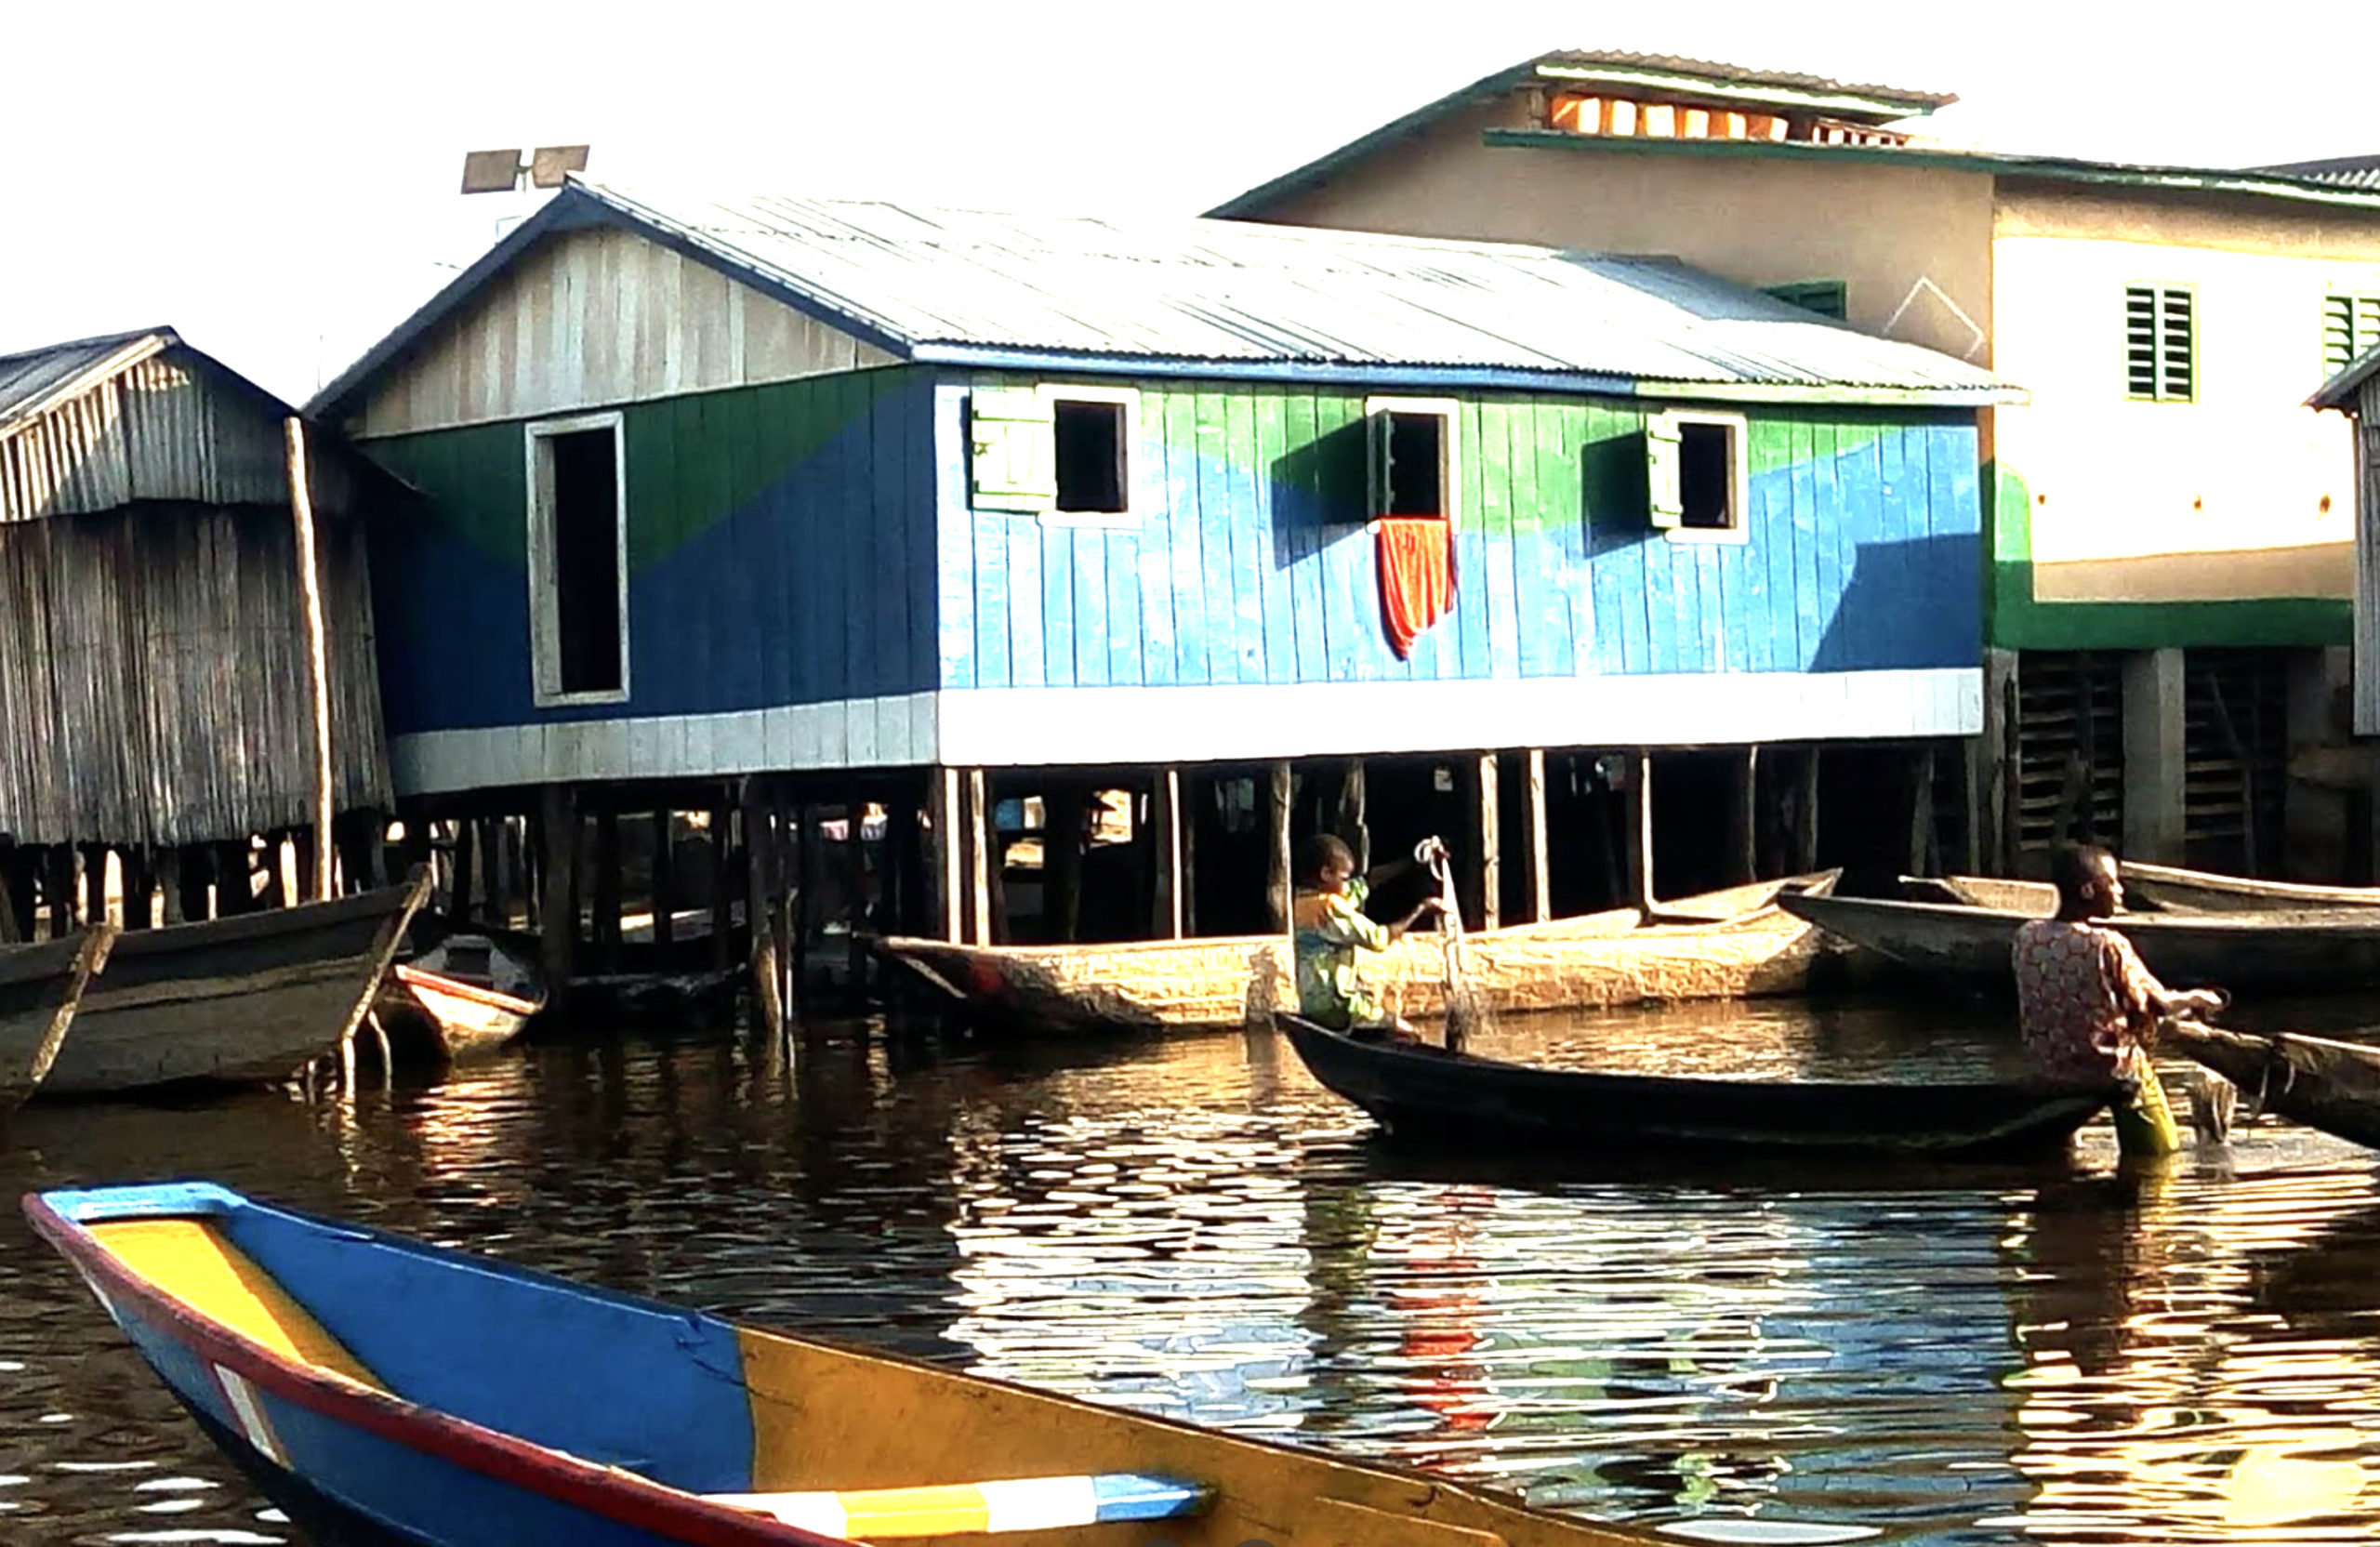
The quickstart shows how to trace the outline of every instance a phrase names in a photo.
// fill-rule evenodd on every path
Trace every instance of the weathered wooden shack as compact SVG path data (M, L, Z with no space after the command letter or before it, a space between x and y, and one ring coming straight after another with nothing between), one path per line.
M461 811L498 791L566 788L632 812L631 780L707 805L703 781L795 774L794 796L892 811L886 923L973 936L1226 930L1279 905L1289 828L1364 810L1390 842L1437 827L1461 836L1474 909L1509 918L1590 906L1607 886L1606 798L1643 792L1646 748L1703 748L1675 761L1680 852L1734 833L1725 870L1759 864L1752 828L1798 800L1807 849L1814 745L1895 747L1894 773L1982 723L1977 405L2021 395L1971 364L1859 331L1664 259L1180 220L1136 224L786 199L712 204L575 181L329 387L312 405L419 492L375 513L372 563L395 782L422 811ZM1000 916L998 809L1043 811L1041 917ZM1130 792L1114 878L1086 877L1072 818L1097 790Z
M135 925L146 923L150 882L165 881L167 918L205 909L218 859L238 878L219 889L227 910L245 906L252 839L311 828L315 806L313 699L284 443L285 404L160 327L0 357L0 833L14 929L30 930L37 893L60 910L73 903L78 849L86 895L97 895L107 852L116 852ZM386 810L390 803L364 547L353 515L359 478L383 478L333 445L321 445L310 478L326 615L335 806L342 813Z

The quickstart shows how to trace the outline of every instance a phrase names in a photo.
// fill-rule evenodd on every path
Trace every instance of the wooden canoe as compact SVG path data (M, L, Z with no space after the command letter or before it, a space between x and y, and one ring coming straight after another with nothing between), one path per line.
M2329 886L2264 880L2129 861L2120 866L2128 899L2170 909L2215 912L2297 912L2333 908L2380 906L2380 887Z
M1422 1473L1242 1437L574 1284L461 1250L270 1207L204 1183L51 1192L23 1200L30 1223L77 1269L115 1322L206 1433L311 1537L442 1547L680 1543L716 1547L831 1547L858 1539L954 1547L995 1541L1024 1547L1652 1547L1661 1537L1532 1510Z
M2102 922L2128 936L2149 970L2171 987L2210 985L2282 993L2317 993L2380 985L2380 912L2354 908L2303 913L2122 914ZM1840 939L1947 983L2014 993L2009 954L2016 928L2036 914L1953 904L1788 893L1778 899L1781 907Z
M1643 1002L1746 998L1805 992L1826 947L1818 932L1777 906L1780 892L1798 888L1824 892L1835 878L1827 874L1763 882L1667 903L1649 917L1633 907L1464 935L1474 980L1496 1012L1595 1008ZM1279 935L1077 945L976 946L907 937L879 937L871 946L889 964L990 1025L1078 1034L1210 1030L1259 1025L1275 1003L1294 1003L1290 949ZM1444 1014L1444 960L1437 934L1423 931L1364 963L1364 972L1386 1004L1411 1019L1431 1019Z
M1393 1139L1529 1157L1658 1149L1932 1157L2002 1157L2055 1150L2118 1095L2116 1087L2076 1087L2016 1081L1927 1083L1725 1079L1550 1069L1450 1052L1437 1047L1360 1042L1280 1012L1275 1019L1318 1083L1368 1112Z
M402 1038L422 1043L437 1060L449 1063L494 1051L518 1037L546 1000L546 989L527 965L485 934L450 934L413 959L395 963L379 998L378 1014Z
M2162 1042L2229 1079L2250 1109L2268 1111L2360 1145L2380 1149L2380 1048L2292 1033L2254 1034L2177 1020L2164 1023Z
M12 1110L34 1094L49 1073L92 974L102 968L117 931L102 923L50 942L0 945L0 1115Z
M207 921L123 932L115 938L104 971L92 979L39 1092L44 1096L106 1096L189 1082L258 1083L284 1078L317 1056L332 1051L370 1007L410 919L429 892L426 868L405 884L338 899Z

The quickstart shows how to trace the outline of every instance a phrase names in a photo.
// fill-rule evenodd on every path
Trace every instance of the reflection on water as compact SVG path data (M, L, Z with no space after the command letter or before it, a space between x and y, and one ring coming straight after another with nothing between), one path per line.
M1419 1159L1383 1146L1270 1035L1046 1050L906 1049L850 1027L793 1059L734 1035L536 1048L428 1085L316 1107L262 1095L188 1108L33 1108L0 1142L0 1190L191 1174L627 1289L884 1346L1115 1404L1461 1476L1544 1504L1703 1540L2363 1540L2380 1525L2380 1190L2369 1154L2269 1121L2158 1169L2119 1168L2105 1122L2085 1130L2070 1162L1987 1168L1599 1161L1593 1170ZM12 1543L297 1541L184 1420L73 1278L11 1215L0 1261L0 1539ZM2012 1068L2010 1037L1993 1012L1772 1003L1507 1024L1482 1051L1560 1064L1768 1077L1980 1078Z

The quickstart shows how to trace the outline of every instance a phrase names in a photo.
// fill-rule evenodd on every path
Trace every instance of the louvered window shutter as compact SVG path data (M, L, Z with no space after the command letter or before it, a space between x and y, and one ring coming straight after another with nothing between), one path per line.
M1646 421L1646 443L1650 522L1655 528L1677 528L1683 524L1684 509L1680 468L1682 435L1678 421L1669 414L1649 415Z
M1036 512L1052 509L1057 499L1053 414L1051 403L1031 387L977 387L970 395L972 499L975 508Z
M2194 292L2182 286L2129 286L2125 293L2125 386L2129 397L2156 401L2194 401L2195 390Z
M2380 344L2380 296L2327 295L2322 301L2322 375L2326 379Z

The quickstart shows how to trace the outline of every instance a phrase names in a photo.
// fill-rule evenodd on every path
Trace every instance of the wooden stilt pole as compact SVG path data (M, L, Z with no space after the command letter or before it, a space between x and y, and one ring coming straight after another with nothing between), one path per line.
M1793 869L1797 873L1806 873L1817 869L1819 837L1818 800L1821 748L1815 745L1808 747L1799 768L1794 813Z
M777 840L770 819L768 781L761 775L747 775L743 782L740 802L747 852L746 877L746 917L749 925L748 965L764 1027L772 1038L782 1038L787 1032L786 1008L781 991L782 968L777 958L777 934L772 924L772 886L777 879Z
M959 770L938 765L928 772L927 814L932 879L930 934L954 944L965 939L966 904L963 829L965 806Z
M1079 936L1085 844L1084 829L1091 792L1075 777L1064 777L1047 788L1044 795L1045 822L1044 847L1046 922L1050 939L1055 943L1074 943Z
M1544 749L1533 747L1526 751L1526 770L1523 787L1526 853L1527 917L1530 922L1546 922L1552 918L1546 782L1546 755Z
M733 831L737 809L724 792L714 802L710 814L713 849L713 883L710 903L712 933L710 957L713 971L725 972L732 959L733 901L735 879L733 868L738 853ZM750 927L759 928L759 920L749 920ZM749 834L744 841L748 855Z
M996 942L992 908L993 833L986 776L983 768L966 770L965 822L968 879L968 907L967 940L973 945L988 945Z
M1758 878L1758 803L1757 799L1760 747L1756 744L1745 747L1736 771L1736 798L1730 808L1729 847L1736 879L1748 882Z
M1649 754L1640 751L1629 754L1626 799L1627 817L1627 867L1630 902L1635 907L1649 912L1658 907L1655 892L1652 794L1652 763Z
M650 906L653 921L653 939L658 952L664 955L674 941L675 892L672 813L665 807L652 813Z
M1502 878L1501 849L1501 758L1496 751L1481 751L1469 769L1469 781L1473 787L1472 821L1477 863L1479 928L1491 931L1501 925Z
M618 816L608 805L595 814L592 864L591 932L598 971L611 972L618 969L621 942L622 882Z
M567 784L550 784L541 791L542 880L539 912L542 956L541 968L549 989L559 1003L572 975L577 923L575 879L579 821L575 788Z
M1348 844L1354 855L1357 873L1363 873L1370 868L1370 852L1368 815L1368 785L1365 760L1359 758L1350 760L1342 779L1337 826L1338 836Z
M456 822L452 858L452 875L449 895L449 910L458 926L468 928L474 916L474 892L475 871L483 868L483 864L478 863L475 841L475 824L467 818Z
M1910 812L1906 871L1912 875L1933 874L1933 858L1937 847L1935 840L1935 760L1930 746L1915 750L1910 776Z
M326 638L303 422L294 415L284 419L287 481L295 528L307 631L309 677L312 717L315 842L311 898L324 901L333 895L332 867L334 788Z
M865 789L855 782L845 787L846 842L842 855L848 879L849 925L847 935L847 988L855 997L865 992L867 963L866 938L872 928L867 886L868 878L865 829L869 804Z
M1184 936L1185 859L1181 770L1170 765L1156 770L1151 815L1151 837L1156 848L1155 880L1152 933L1158 939L1181 939Z
M787 1023L792 1025L801 995L801 980L795 956L797 936L796 898L802 886L796 871L796 825L800 813L794 800L789 776L776 775L770 782L768 889L774 901L769 923L775 972L772 987Z
M791 884L793 910L791 946L793 973L797 995L809 981L809 948L819 921L816 905L817 879L819 871L815 807L803 801L792 809L793 874Z
M1268 924L1272 932L1286 934L1289 927L1291 896L1291 853L1290 814L1292 793L1292 770L1289 760L1276 760L1270 765L1265 786L1265 831L1267 835L1267 887Z

